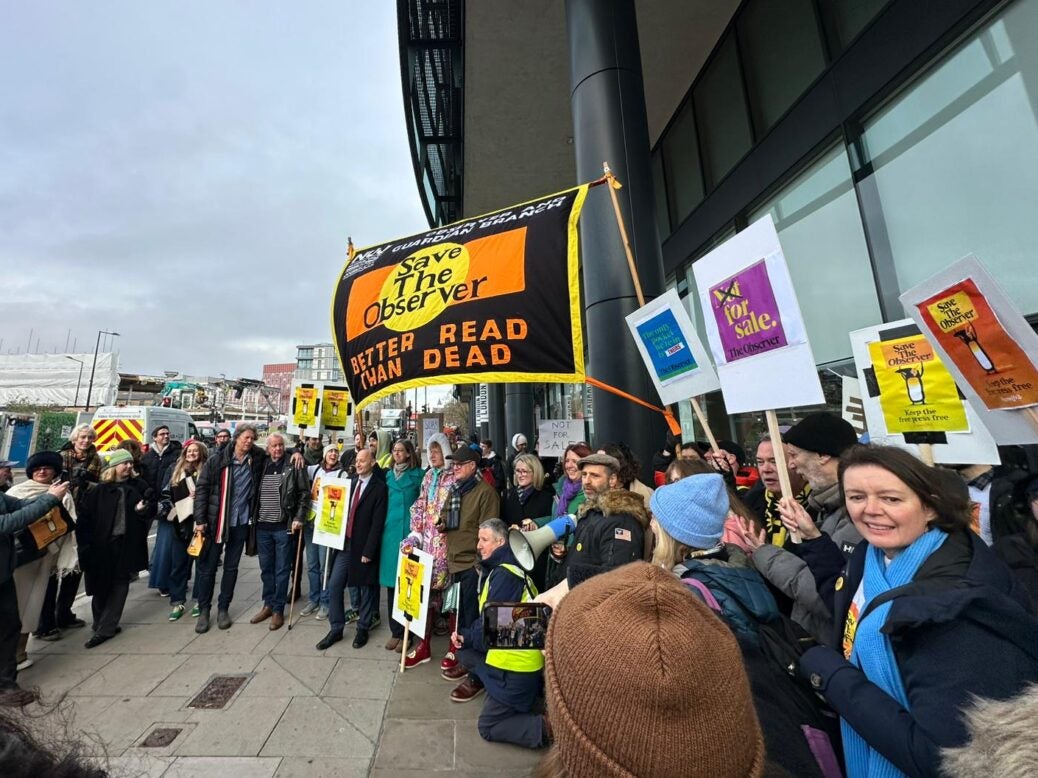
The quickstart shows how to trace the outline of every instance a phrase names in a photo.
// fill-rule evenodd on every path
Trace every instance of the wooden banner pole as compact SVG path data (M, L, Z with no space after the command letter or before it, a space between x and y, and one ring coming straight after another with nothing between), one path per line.
M712 450L716 456L720 451L719 446L705 414L697 398L693 396L689 399L695 416L700 425L704 430Z
M928 443L922 443L918 445L920 458L926 465L933 467L935 463L933 445Z
M400 673L405 672L405 662L408 651L407 652L410 632L410 619L405 619L405 628L402 646L401 647L401 654L399 670Z
M782 497L794 498L792 491L783 443L776 412L775 410L766 410L766 417L769 437L772 443L779 479ZM790 540L794 543L801 543L799 532L789 530Z
M1038 432L1038 407L1030 406L1032 407L1026 407L1022 409L1034 429Z
M625 252L635 291L640 307L645 306L645 300L632 251L629 242L625 225L616 193L616 189L620 188L621 184L616 179L609 166L608 162L603 162L604 177L608 182L608 188L615 216Z

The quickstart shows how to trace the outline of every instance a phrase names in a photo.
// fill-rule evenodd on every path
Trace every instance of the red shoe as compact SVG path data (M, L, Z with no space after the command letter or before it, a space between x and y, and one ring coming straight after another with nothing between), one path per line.
M456 649L452 642L450 649L440 663L441 671L453 670L459 666L459 662L455 653Z
M411 669L425 663L431 661L431 654L428 641L421 640L414 649L407 653L404 662L405 669Z
M482 684L477 682L473 682L472 677L466 679L453 690L450 694L450 699L455 702L467 702L472 700L482 694L485 690Z

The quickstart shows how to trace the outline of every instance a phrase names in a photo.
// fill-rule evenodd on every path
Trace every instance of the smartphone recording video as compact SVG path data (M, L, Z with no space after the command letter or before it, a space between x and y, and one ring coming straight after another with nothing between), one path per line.
M484 643L488 649L544 649L551 608L547 604L530 602L522 603L512 603L492 602L486 604L483 611L483 623Z

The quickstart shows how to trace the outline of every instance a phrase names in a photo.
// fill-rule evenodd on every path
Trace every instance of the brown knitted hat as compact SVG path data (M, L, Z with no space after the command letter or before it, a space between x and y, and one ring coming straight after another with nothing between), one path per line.
M673 575L647 563L635 562L588 580L571 590L551 619L547 637L546 668L547 704L558 756L569 778L612 776L660 777L677 776L732 777L761 776L765 763L764 745L738 646L730 630Z

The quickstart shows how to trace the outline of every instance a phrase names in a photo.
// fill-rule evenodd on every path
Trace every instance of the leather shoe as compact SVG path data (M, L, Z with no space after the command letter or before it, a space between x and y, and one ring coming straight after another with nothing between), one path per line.
M452 701L461 703L471 701L480 695L485 691L484 687L481 683L475 682L469 676L450 693L450 697Z
M319 650L324 650L329 648L336 643L342 640L343 636L341 632L337 632L331 631L315 646Z
M208 608L200 610L196 621L195 630L196 633L201 634L208 632L210 628L210 610Z
M218 610L217 623L218 628L222 630L229 629L232 625L232 621L227 610Z
M90 649L98 646L109 640L111 636L105 636L95 633L85 644L86 649Z
M284 624L284 618L283 614L279 613L273 613L269 627L269 630L273 631L281 628Z
M364 630L358 630L351 646L355 649L363 648L368 641L368 632Z
M250 624L258 624L273 616L273 612L270 607L264 606L261 610L254 615L250 620Z
M441 677L448 681L457 682L465 678L468 674L468 671L464 666L458 665L453 668L441 671Z

